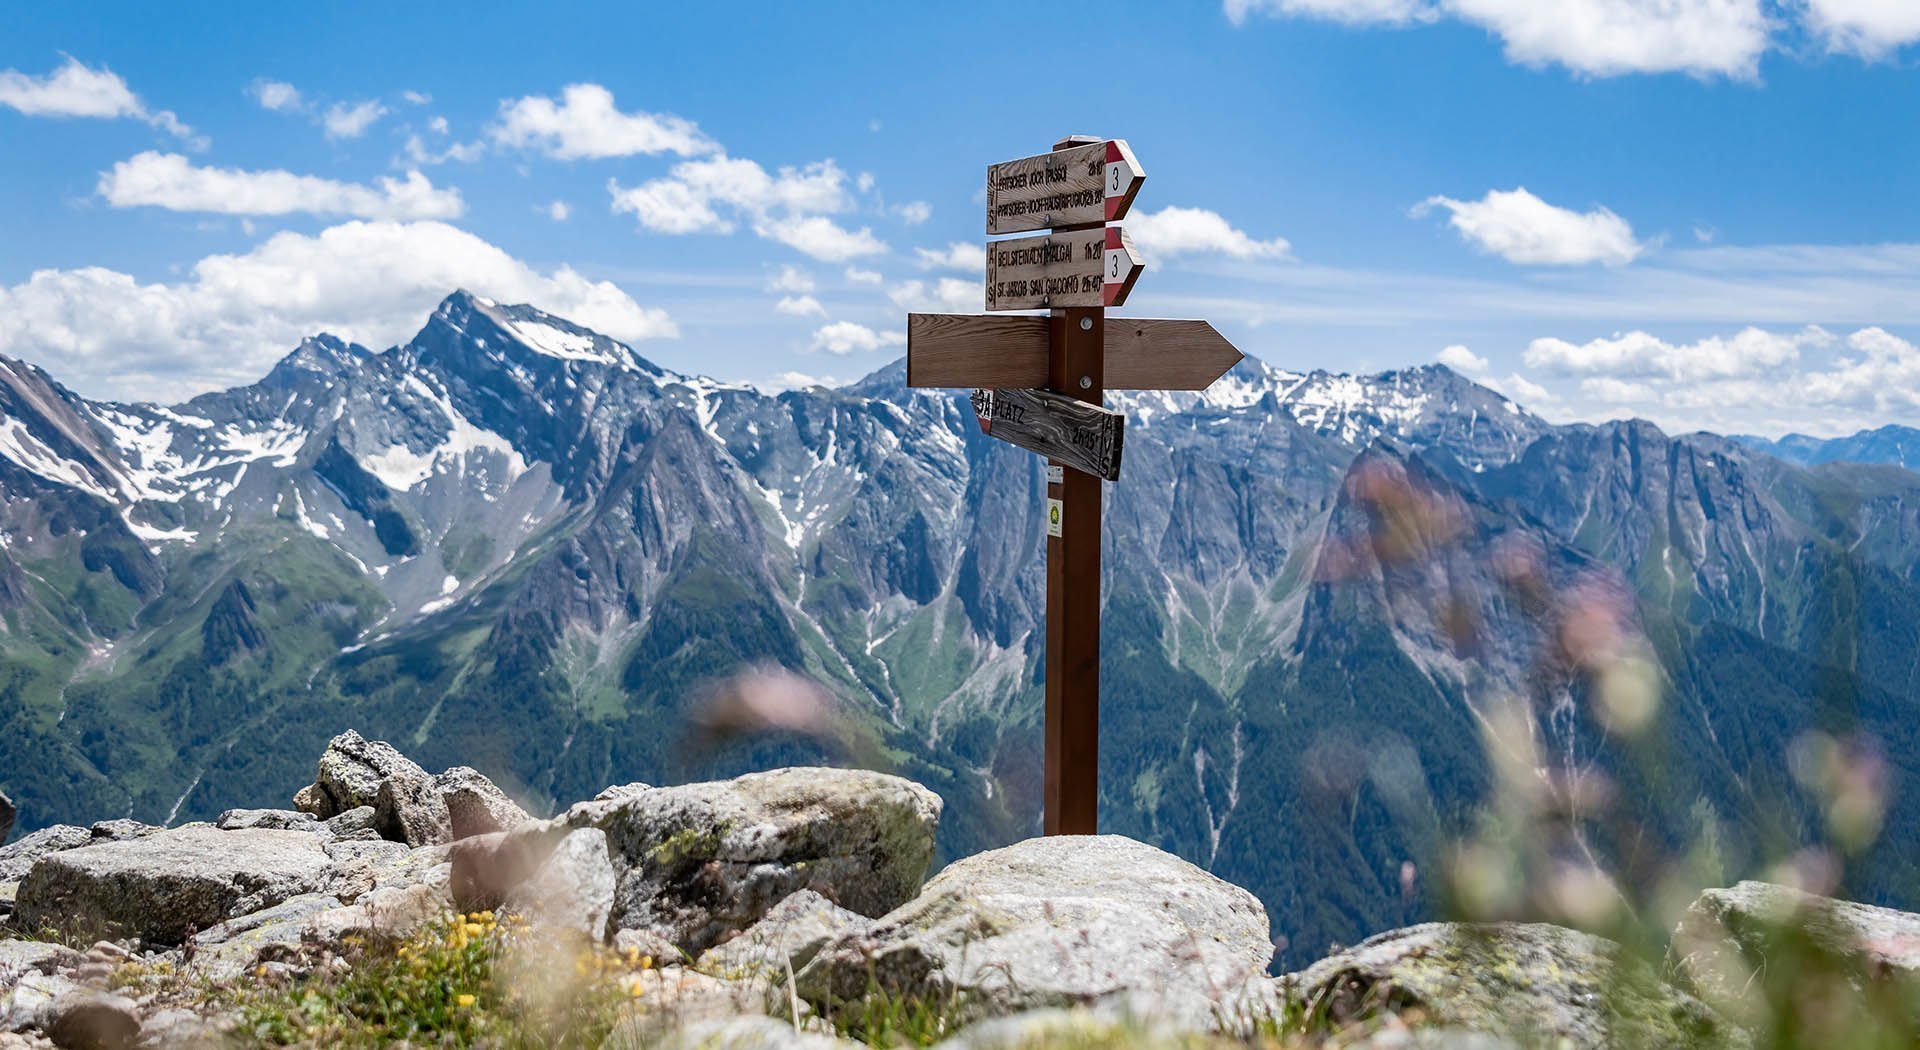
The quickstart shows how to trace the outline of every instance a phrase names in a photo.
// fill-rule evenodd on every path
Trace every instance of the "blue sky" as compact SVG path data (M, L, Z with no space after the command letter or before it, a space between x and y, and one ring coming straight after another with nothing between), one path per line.
M1885 422L1920 423L1919 3L1887 0L1230 0L1223 4L1107 3L1082 27L1061 29L1032 5L476 5L402 10L393 5L231 8L195 19L136 5L11 7L0 35L0 352L32 360L92 396L171 398L254 379L304 334L328 329L380 348L405 339L452 286L541 306L622 337L668 368L766 384L856 378L898 356L907 309L979 311L983 166L1040 150L1066 132L1127 137L1150 177L1127 224L1150 264L1125 312L1209 318L1247 351L1288 369L1375 370L1444 360L1556 420L1642 415L1671 428L1834 433Z

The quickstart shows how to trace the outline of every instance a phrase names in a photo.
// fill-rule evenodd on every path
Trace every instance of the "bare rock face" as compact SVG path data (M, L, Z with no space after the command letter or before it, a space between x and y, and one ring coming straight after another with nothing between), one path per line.
M828 945L863 933L872 927L875 921L840 907L811 890L800 890L771 908L759 922L731 939L705 952L696 965L703 972L731 979L762 973L777 981L784 981L790 966L796 973Z
M325 826L312 814L294 810L266 809L230 809L222 813L214 824L222 830L266 829L271 830L292 830L321 833Z
M26 835L16 842L0 848L0 883L16 882L24 878L35 862L45 855L90 844L94 838L88 829L71 825L54 825Z
M939 796L905 779L869 771L822 768L792 768L746 775L733 780L622 792L575 808L557 821L586 823L604 830L619 878L611 916L614 928L653 929L693 955L758 921L774 905L800 889L815 888L855 912L873 917L905 902L919 890L934 853L934 835L942 805Z
M509 830L534 819L486 777L470 767L458 766L447 770L434 778L435 786L449 813L452 838L457 840L481 834Z
M1751 1030L1771 1030L1782 1007L1793 1006L1795 1016L1850 1015L1862 1025L1870 1025L1875 1004L1905 1003L1906 1024L1920 1028L1920 915L1809 894L1789 887L1747 880L1731 888L1706 890L1681 917L1669 949L1669 965L1685 987ZM1840 1030L1800 1033L1807 1041L1843 1042Z
M375 827L382 837L414 847L446 843L452 838L448 808L432 777L416 768L399 771L382 781L375 796Z
M1577 1050L1602 1050L1615 1046L1742 1047L1749 1045L1746 1035L1701 1001L1664 983L1648 966L1626 955L1615 942L1548 924L1494 923L1432 923L1384 933L1318 962L1301 973L1282 979L1294 1001L1313 1003L1320 1017L1337 1027L1417 1016L1419 1024L1489 1034L1527 1045L1551 1045Z
M178 945L194 932L303 894L326 889L336 873L317 836L301 832L268 830L223 831L202 825L156 832L137 839L101 842L43 856L19 887L16 906L20 920L32 928L46 927L73 932L108 932L165 945Z

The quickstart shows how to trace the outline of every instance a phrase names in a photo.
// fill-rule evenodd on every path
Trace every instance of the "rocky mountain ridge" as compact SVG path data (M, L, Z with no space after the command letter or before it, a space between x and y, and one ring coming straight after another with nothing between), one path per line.
M305 341L258 383L169 407L89 402L23 362L0 362L0 782L21 804L25 829L103 811L160 824L219 815L269 786L292 792L331 733L357 723L438 765L472 765L538 813L622 780L675 781L864 755L928 785L947 802L939 849L949 859L1015 841L1038 828L1042 549L1040 464L980 434L960 392L909 391L897 363L845 389L766 392L665 371L622 345L535 309L453 294L408 344L377 353L320 335ZM1788 774L1788 752L1806 732L1870 734L1895 775L1920 775L1911 722L1920 610L1913 559L1920 478L1891 467L1798 467L1710 435L1668 436L1641 422L1556 428L1439 365L1362 377L1288 371L1250 360L1206 393L1119 395L1132 429L1122 481L1108 489L1103 675L1103 827L1144 840L1255 890L1302 954L1433 914L1430 881L1400 874L1431 862L1431 843L1470 827L1495 775L1482 743L1490 711L1521 697L1550 776L1618 778L1657 840L1674 844L1724 824L1727 842L1811 841L1820 807ZM1656 682L1661 734L1685 760L1655 785L1596 709L1597 661L1569 658L1561 637L1597 616L1612 626L1608 651ZM806 719L768 719L745 692L710 685L743 665L788 667L822 684L829 700ZM1875 903L1903 904L1913 861L1886 849L1871 857L1860 892ZM1889 841L1920 833L1920 802L1899 797L1884 816Z

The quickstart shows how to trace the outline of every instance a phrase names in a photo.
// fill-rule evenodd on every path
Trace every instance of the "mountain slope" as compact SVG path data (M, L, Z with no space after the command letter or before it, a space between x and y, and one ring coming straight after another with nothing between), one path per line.
M957 856L1032 833L1039 825L1044 562L1041 463L982 434L959 392L908 391L899 363L848 387L772 394L663 370L622 345L535 309L454 293L408 344L377 353L321 335L303 342L258 383L169 407L88 402L21 362L0 363L0 787L20 801L24 827L109 811L154 821L200 817L310 780L310 756L343 727L402 742L429 765L472 764L538 807L630 780L669 781L802 760L886 763L943 793L942 851ZM1249 359L1208 392L1118 395L1130 427L1124 479L1108 487L1102 665L1103 827L1151 840L1258 890L1300 956L1429 913L1440 845L1472 827L1493 777L1487 731L1517 702L1544 778L1608 777L1645 805L1645 834L1675 844L1711 823L1804 841L1818 814L1781 770L1803 729L1876 732L1896 773L1920 774L1900 725L1915 705L1920 477L1890 467L1797 467L1708 434L1672 438L1643 423L1556 428L1440 366L1363 377L1290 372ZM831 732L714 734L712 680L746 663L803 670L832 693ZM1665 763L1622 747L1606 666L1644 667L1658 687ZM1913 864L1883 850L1864 895L1897 896ZM1900 800L1887 827L1911 836L1920 807Z

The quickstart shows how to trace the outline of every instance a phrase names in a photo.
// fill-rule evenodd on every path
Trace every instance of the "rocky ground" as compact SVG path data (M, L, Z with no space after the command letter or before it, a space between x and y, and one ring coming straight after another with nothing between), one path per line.
M1658 966L1590 934L1543 924L1430 924L1385 933L1291 975L1272 977L1269 918L1253 895L1159 849L1120 837L1034 839L955 862L927 881L942 800L900 777L856 770L786 769L681 787L615 786L551 819L535 819L471 768L431 775L389 745L348 733L333 739L292 809L229 810L214 823L161 828L123 820L42 829L0 849L0 1047L167 1047L352 1044L820 1048L935 1043L952 1048L1230 1045L1455 1048L1821 1045L1817 1032L1865 1036L1831 1045L1896 1046L1920 1028L1859 1028L1861 1016L1910 1022L1920 970L1920 916L1816 898L1757 882L1705 893L1687 912ZM12 806L0 796L0 843L12 824Z

